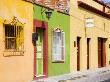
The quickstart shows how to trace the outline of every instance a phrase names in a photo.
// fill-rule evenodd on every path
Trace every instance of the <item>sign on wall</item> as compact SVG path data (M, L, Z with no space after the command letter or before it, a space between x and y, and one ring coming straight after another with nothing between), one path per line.
M86 18L85 21L85 26L88 27L94 27L94 19L92 18Z

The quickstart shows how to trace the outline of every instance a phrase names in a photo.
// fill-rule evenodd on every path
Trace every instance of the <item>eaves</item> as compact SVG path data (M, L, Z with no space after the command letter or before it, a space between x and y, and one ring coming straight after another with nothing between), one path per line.
M97 14L110 19L110 15L94 7L89 5L88 4L81 1L78 1L78 7L80 7L85 9L89 11Z
M29 2L36 5L49 9L53 11L56 9L54 9L44 5L40 4L37 3L32 0L22 0L28 2ZM57 12L70 16L70 15L71 14L67 13L57 10Z

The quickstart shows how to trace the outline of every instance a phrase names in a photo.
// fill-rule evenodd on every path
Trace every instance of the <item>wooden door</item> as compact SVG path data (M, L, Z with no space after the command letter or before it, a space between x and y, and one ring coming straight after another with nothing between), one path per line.
M33 67L34 65L33 69L34 67L33 75L33 79L37 79L46 78L48 75L48 23L47 22L35 19L33 21L33 28L34 26L33 31L36 32L37 32L38 40L36 36L36 41L34 43L34 62ZM35 44L36 42L36 46Z
M38 40L36 42L36 75L38 76L42 76L43 74L43 62L44 64L43 59L44 59L43 56L43 29L37 29L38 36Z
M87 69L89 69L89 61L90 49L90 38L87 38Z
M80 37L77 37L77 71L80 71Z
M102 67L106 66L106 51L105 47L106 39L102 38L98 38L98 66L99 68Z
M101 63L103 63L103 67L107 66L106 65L106 43L107 39L103 39L103 57L102 55L103 60L102 58L103 62Z
M102 46L101 42L102 44L102 39L100 38L98 38L98 66L100 69L101 65L101 60L102 50Z

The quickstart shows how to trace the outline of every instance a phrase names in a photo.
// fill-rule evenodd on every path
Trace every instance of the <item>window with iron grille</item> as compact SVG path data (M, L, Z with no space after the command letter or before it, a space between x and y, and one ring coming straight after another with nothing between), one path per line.
M24 35L23 37L24 33L23 35L24 31L23 33L23 27L21 26L13 25L9 24L5 24L5 50L7 50L12 51L10 50L19 51L23 51L24 49Z
M65 35L64 31L60 30L62 29L57 28L53 30L52 35L52 62L64 62L65 50Z

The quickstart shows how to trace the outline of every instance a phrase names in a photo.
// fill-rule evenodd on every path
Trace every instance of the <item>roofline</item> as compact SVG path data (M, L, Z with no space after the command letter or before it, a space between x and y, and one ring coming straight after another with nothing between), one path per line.
M43 7L54 11L55 9L49 7L44 5L33 2L29 0L22 0L36 5ZM57 12L70 16L70 14L57 10Z
M106 6L105 7L110 9L110 7L104 3L100 1L96 0L92 0L102 5L102 6Z
M87 10L97 14L110 19L110 15L100 10L99 10L94 7L87 4L81 1L78 1L78 6L83 8Z

